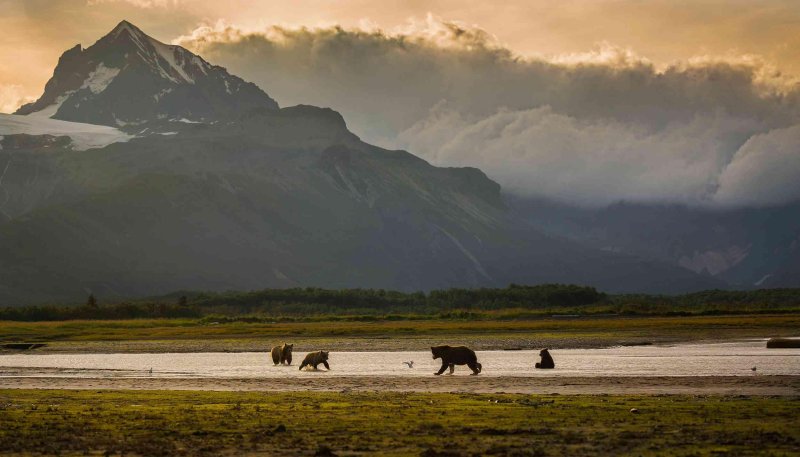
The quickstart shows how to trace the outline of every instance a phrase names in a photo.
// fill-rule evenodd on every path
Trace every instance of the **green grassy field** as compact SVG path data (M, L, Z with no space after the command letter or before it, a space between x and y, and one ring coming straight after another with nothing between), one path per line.
M180 319L101 321L22 322L0 321L0 343L15 342L43 342L51 345L44 350L91 350L95 351L160 350L186 351L197 350L261 350L267 345L285 340L298 342L311 341L315 344L340 345L357 350L362 341L365 348L373 347L388 350L424 348L429 342L448 340L468 342L482 348L542 346L561 347L592 347L625 343L686 341L706 339L760 338L782 336L797 336L800 328L800 315L759 315L726 316L548 318L493 320L466 320L448 319L409 321L379 320L366 322L354 321L287 322L263 323L232 322L215 324L200 320Z
M555 396L389 393L271 393L120 391L0 390L0 453L38 453L68 455L204 455L269 453L279 455L505 455L562 456L600 455L673 456L788 456L800 453L800 398L655 396Z

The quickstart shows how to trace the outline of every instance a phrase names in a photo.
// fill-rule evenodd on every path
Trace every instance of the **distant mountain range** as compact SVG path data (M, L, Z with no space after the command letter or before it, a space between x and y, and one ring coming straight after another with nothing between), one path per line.
M87 294L116 298L161 294L180 289L215 290L305 286L390 288L409 291L451 287L499 286L553 282L586 284L611 292L681 292L727 286L725 281L668 257L630 249L610 249L569 232L532 221L536 212L521 212L501 194L501 187L475 168L437 168L407 152L386 150L364 143L347 129L344 119L333 110L308 106L281 108L265 92L182 48L161 43L125 21L85 51L78 45L63 54L40 99L0 118L0 304L85 300Z
M669 263L726 282L730 288L763 288L800 287L800 202L780 206L757 208L694 208L681 205L663 205L628 203L620 203L601 208L579 208L549 201L509 197L515 212L538 230L567 238L590 247Z

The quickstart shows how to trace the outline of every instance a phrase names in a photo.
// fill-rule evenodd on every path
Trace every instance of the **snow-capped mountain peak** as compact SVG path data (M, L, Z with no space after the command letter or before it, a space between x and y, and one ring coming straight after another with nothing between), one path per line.
M115 126L146 123L150 121L165 119L185 119L197 122L205 122L240 116L244 112L257 108L278 109L277 103L256 86L228 73L224 68L212 65L183 47L166 44L149 36L128 21L122 21L109 33L87 49L75 46L61 56L53 76L46 86L44 94L35 102L21 107L16 114L39 116L81 122Z
M136 26L126 20L123 20L106 36L116 38L123 34L127 33L131 38L139 40L146 40L150 38Z
M212 66L200 57L179 46L165 44L149 36L127 21L122 21L105 37L116 46L122 41L127 40L136 47L135 51L139 57L151 65L154 70L161 76L177 84L187 83L195 84L195 74L207 75Z

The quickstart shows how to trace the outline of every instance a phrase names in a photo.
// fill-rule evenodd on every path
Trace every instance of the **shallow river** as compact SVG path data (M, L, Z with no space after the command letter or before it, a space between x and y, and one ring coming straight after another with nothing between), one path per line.
M137 354L26 354L0 355L0 387L4 376L47 376L91 378L106 377L150 377L283 378L325 376L429 376L440 367L440 362L432 359L429 352L332 352L329 359L332 371L297 371L304 354L294 353L293 366L273 366L268 353L159 353ZM685 344L668 346L615 347L602 349L563 349L550 351L557 365L555 370L535 370L533 364L539 360L538 351L478 351L478 358L483 366L483 376L725 376L800 375L800 349L765 349L765 340L707 344ZM464 366L457 366L455 375L467 375L470 371ZM403 365L404 361L414 361L413 369Z

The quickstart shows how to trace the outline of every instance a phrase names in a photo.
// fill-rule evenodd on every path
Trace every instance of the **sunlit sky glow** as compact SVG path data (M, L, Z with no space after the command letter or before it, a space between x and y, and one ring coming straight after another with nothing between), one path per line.
M395 30L408 26L410 20L424 20L428 13L448 21L459 21L488 31L501 43L520 55L562 56L571 54L577 58L603 44L628 49L656 63L665 63L705 56L739 57L756 56L789 73L800 74L800 8L795 0L769 0L756 2L748 0L568 0L555 3L545 0L511 0L502 3L459 0L387 0L379 1L353 0L298 0L288 1L232 0L0 0L0 28L4 32L0 47L0 86L9 98L12 85L20 97L39 94L61 52L77 43L88 45L125 18L167 43L201 25L223 21L243 29L259 29L270 25L299 26L341 26ZM9 108L10 100L0 100L0 108Z
M284 106L301 103L332 107L343 114L350 128L365 140L383 146L407 149L437 165L478 166L512 193L555 198L582 205L602 205L621 200L741 206L780 205L800 198L800 8L797 0L510 0L503 2L439 0L418 1L314 0L0 0L0 112L9 112L40 95L61 53L78 43L87 47L125 18L161 41L180 44L258 85Z

